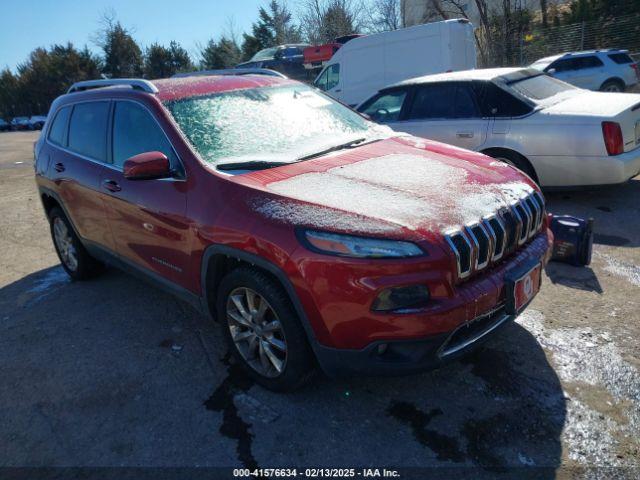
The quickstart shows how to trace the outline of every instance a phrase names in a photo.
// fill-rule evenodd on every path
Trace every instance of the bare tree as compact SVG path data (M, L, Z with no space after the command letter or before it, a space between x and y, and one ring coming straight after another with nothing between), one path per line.
M301 0L302 5L300 17L301 21L301 27L307 40L313 43L321 43L333 41L336 37L352 33L356 33L364 29L366 25L365 16L365 7L361 0Z
M373 0L370 10L370 30L377 32L396 30L403 27L403 22L400 4L400 0Z

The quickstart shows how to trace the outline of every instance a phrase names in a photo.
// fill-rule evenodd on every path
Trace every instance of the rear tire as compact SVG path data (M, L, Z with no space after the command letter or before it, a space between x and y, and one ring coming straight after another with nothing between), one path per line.
M483 153L496 159L512 165L530 177L535 183L539 185L539 181L535 171L526 158L516 152L505 150L500 150L492 151L490 150Z
M222 325L229 349L235 359L251 378L267 389L282 392L295 390L308 382L314 372L313 356L300 320L283 288L270 277L259 270L247 267L241 267L227 274L222 280L218 290L216 303L217 317Z
M625 91L625 86L620 80L608 80L600 87L600 91L616 93L620 93Z
M80 241L67 217L59 207L53 207L49 214L50 230L55 249L61 262L62 266L70 277L74 280L85 280L93 277L102 271L104 267L101 263L91 256Z

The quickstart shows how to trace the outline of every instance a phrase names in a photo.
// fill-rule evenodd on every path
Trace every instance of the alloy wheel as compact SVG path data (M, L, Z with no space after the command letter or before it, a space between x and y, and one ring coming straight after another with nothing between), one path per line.
M73 244L73 239L67 226L63 220L59 217L55 217L53 225L54 239L56 245L62 261L68 269L75 272L78 267L78 259L76 250Z
M226 307L227 320L232 340L241 356L256 372L265 377L274 378L282 374L286 366L287 356L287 347L285 335L280 321L277 315L265 298L250 288L240 287L232 291L228 297Z

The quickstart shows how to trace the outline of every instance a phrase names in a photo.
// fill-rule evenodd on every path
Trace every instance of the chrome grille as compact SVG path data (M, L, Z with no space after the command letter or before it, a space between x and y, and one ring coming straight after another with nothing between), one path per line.
M444 236L452 249L456 257L458 278L462 279L467 277L471 274L472 266L472 245L462 232L458 231Z
M507 234L503 221L497 216L493 215L482 221L484 223L487 231L492 237L494 247L493 248L493 253L491 261L497 261L504 255L506 243Z
M492 215L488 216L478 223L471 224L460 230L451 231L445 234L445 238L456 257L458 279L468 278L472 273L483 269L515 251L538 233L543 223L545 214L545 206L544 199L539 192L535 192Z

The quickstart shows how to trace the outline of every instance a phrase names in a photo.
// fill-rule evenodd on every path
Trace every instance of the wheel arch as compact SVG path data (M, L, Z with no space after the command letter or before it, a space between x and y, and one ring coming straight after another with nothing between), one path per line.
M599 90L601 90L607 83L614 82L619 84L622 86L623 90L626 89L626 83L622 78L615 76L616 77L611 77L606 80L600 85Z
M45 213L48 217L52 209L56 207L62 208L60 202L53 196L49 193L45 192L40 192L40 196Z
M211 245L204 250L201 266L201 295L203 307L211 318L217 321L215 310L217 290L223 277L232 270L241 266L249 266L257 269L264 273L278 283L284 290L301 322L309 343L315 355L317 351L318 341L309 321L308 317L288 276L281 268L262 257L227 245Z
M517 151L513 149L504 147L490 147L482 150L481 153L495 158L502 154L507 156L511 155L516 156L522 161L530 168L534 175L533 179L539 186L539 177L537 172L535 168L528 158Z

